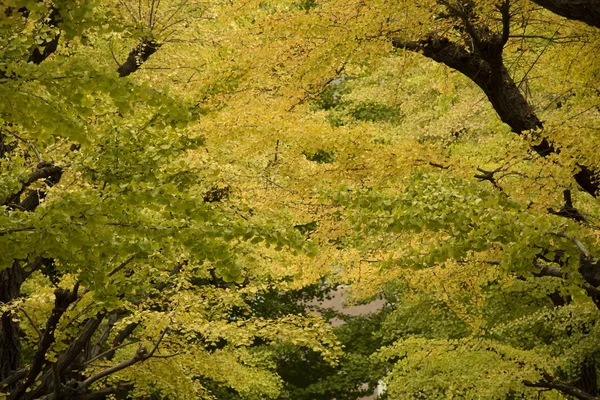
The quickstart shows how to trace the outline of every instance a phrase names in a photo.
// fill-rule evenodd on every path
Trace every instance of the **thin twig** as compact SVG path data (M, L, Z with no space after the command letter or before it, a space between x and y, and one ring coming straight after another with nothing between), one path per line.
M550 40L546 45L541 51L538 55L537 57L526 72L517 86L518 89L520 89L523 83L526 81L529 74L537 64L540 59L547 49L551 43ZM558 34L563 25L561 24L556 30L553 34L552 37L553 38Z
M155 11L155 0L152 0L151 5L149 17L148 23L148 27L151 31L153 27L153 19Z
M23 138L13 132L7 131L10 135L14 136L14 137L30 146L31 148L34 152L38 161L38 163L43 163L44 161L40 153L36 147L30 140L26 139Z
M148 358L152 357L154 353L158 348L158 347L162 341L165 336L167 332L167 328L165 328L161 334L158 340L152 350L148 353L147 358Z
M120 264L120 265L113 270L107 274L107 277L111 277L112 276L124 268L134 259L135 255L133 255L131 256Z
M175 352L177 353L173 353L165 355L153 355L152 358L157 358L164 359L173 357L177 356L181 354L180 352Z
M583 254L586 258L591 258L591 254L590 253L580 240L573 236L569 236L564 232L558 232L552 234L569 240L574 243Z
M93 362L96 361L117 350L128 346L134 344L139 343L139 340L134 340L136 341L131 341L114 347L100 354L89 360L84 363L84 366L87 366Z
M165 24L166 26L158 32L161 33L171 25L167 25L176 14L188 3L188 0L184 1L183 1L177 9L165 20L164 24Z
M28 320L36 332L40 340L41 340L43 336L41 332L38 327L33 320L29 315L22 307L18 307L18 310L22 312Z
M4 236L4 235L18 232L29 231L35 231L35 227L31 227L33 226L29 227L24 227L14 228L2 231L0 231L0 236Z
M109 45L109 50L110 48L111 55L117 66L120 66L120 63L117 58L114 52L112 41Z
M134 13L129 7L126 2L125 2L122 0L118 0L121 5L123 5L132 17L134 21L137 21L137 19Z

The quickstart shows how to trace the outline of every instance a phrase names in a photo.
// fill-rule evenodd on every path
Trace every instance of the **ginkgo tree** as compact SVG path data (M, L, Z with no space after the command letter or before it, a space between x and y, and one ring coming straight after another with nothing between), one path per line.
M403 140L418 139L412 151L428 150L420 156L430 166L413 171L408 180L398 181L402 188L349 186L332 198L345 209L358 234L353 241L384 275L383 280L395 277L402 283L398 310L382 333L395 343L381 351L381 357L397 361L388 378L391 398L530 398L571 396L587 400L597 397L596 334L598 294L597 263L597 156L590 151L598 143L592 132L598 129L597 56L598 32L579 24L557 20L551 15L524 2L438 2L429 7L431 25L422 30L390 29L388 36L395 48L417 52L458 71L468 78L446 76L446 87L433 95L424 121L408 101L398 107L404 111L405 127L419 132L394 130ZM491 104L485 115L495 114L516 133L526 135L525 142L513 137L499 124L483 127L463 118L460 102L474 82ZM387 67L378 77L380 86L407 87L420 73L405 67L415 59L403 54L403 73L396 84L393 70ZM415 7L413 18L428 7ZM430 313L430 318L414 318L424 311ZM534 80L528 76L533 69L539 74ZM571 80L559 73L571 70ZM535 114L544 113L545 123ZM537 26L538 17L545 25ZM567 87L557 85L556 78Z
M590 1L463 0L449 1L213 1L119 1L111 2L15 1L2 3L0 87L1 158L0 377L2 394L8 399L139 397L290 398L298 381L288 371L310 359L329 373L295 393L350 398L375 376L363 373L365 349L349 346L338 367L325 367L342 349L323 320L293 305L290 312L272 313L264 304L326 279L347 281L358 298L384 295L389 304L371 338L384 346L372 356L373 368L389 365L387 380L389 398L595 398L597 394L598 265L597 200L599 161L596 152L599 117L597 4ZM328 382L343 382L347 389L326 390Z
M354 290L368 296L387 286L396 291L398 310L381 332L391 343L379 356L396 362L388 377L391 398L444 398L453 396L492 398L593 398L597 395L595 327L598 319L597 230L598 159L596 154L598 122L598 32L596 25L597 6L589 2L468 1L386 2L343 1L303 2L272 1L246 4L246 10L234 19L240 41L228 40L229 61L241 71L230 88L231 102L205 122L206 128L225 127L222 143L253 155L247 159L229 155L229 163L264 180L264 187L279 195L276 202L305 212L304 224L315 222L313 235L354 283ZM241 172L232 168L232 180Z
M188 27L200 36L199 24L211 24L211 6L182 2L66 2L10 1L1 5L0 128L1 183L0 274L0 397L8 399L83 399L154 396L185 399L211 397L205 382L217 382L249 398L276 397L281 384L267 346L254 351L254 342L277 345L287 342L313 349L332 363L340 348L328 325L320 318L293 314L267 318L252 309L263 293L286 290L307 281L287 264L307 264L315 247L287 221L271 220L232 197L220 183L218 161L206 155L203 133L193 129L202 111L202 99L169 90L169 85L141 75L140 67L179 39L188 40L181 28ZM174 44L164 60L181 50Z

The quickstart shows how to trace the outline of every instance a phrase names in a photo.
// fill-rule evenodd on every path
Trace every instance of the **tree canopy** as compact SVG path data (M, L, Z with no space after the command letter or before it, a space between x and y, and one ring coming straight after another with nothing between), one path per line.
M597 399L600 358L600 230L598 133L600 129L600 11L597 1L480 0L373 1L353 0L262 0L194 2L185 0L44 1L14 0L0 4L0 398L17 399L353 399L372 393L378 380L385 382L389 399ZM383 297L387 305L373 315L350 317L326 310L314 313L309 304L343 282L357 303ZM335 330L328 322L335 315L347 321Z

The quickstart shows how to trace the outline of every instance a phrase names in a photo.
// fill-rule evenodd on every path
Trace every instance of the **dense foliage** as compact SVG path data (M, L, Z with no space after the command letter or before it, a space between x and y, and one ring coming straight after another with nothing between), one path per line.
M312 1L68 1L13 0L0 4L0 399L202 398L233 399L354 399L371 393L382 378L390 399L593 399L598 397L600 274L598 133L600 129L600 6L594 1L536 0ZM357 302L383 297L387 304L375 314L350 318L323 309L318 315L308 306L342 281ZM335 314L347 323L334 329L327 320Z

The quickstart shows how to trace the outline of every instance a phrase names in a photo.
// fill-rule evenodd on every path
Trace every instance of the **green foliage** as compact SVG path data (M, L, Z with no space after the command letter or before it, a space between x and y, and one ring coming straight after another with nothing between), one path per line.
M370 394L381 377L387 385L389 399L565 399L577 389L595 397L599 364L600 209L597 203L599 111L597 29L564 19L528 2L486 0L478 1L366 2L359 0L251 0L246 2L114 1L12 1L0 5L0 323L0 397L12 400L65 397L264 399L353 399ZM328 309L314 316L306 304L324 298L337 281L350 284L351 301L368 301L383 293L386 305L378 314L349 317ZM328 324L336 316L346 323L335 328Z
M380 122L398 123L401 117L399 110L385 105L373 102L366 102L357 104L350 108L350 113L351 117L359 121Z
M316 152L312 153L307 152L303 152L303 153L307 160L315 162L321 164L332 164L335 160L335 156L333 152L326 151L322 149L318 149Z

